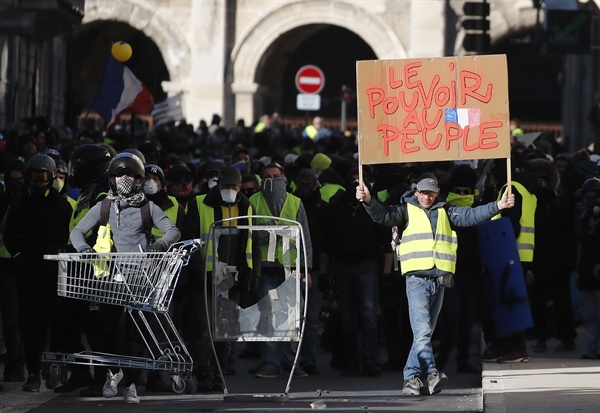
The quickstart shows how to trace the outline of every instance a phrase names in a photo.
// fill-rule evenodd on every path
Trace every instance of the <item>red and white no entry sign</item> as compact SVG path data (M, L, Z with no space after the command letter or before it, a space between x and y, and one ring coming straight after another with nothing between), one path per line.
M325 81L324 75L322 71L317 67L313 65L307 65L300 68L296 75L295 82L297 88L300 93L311 94L317 94L323 89Z

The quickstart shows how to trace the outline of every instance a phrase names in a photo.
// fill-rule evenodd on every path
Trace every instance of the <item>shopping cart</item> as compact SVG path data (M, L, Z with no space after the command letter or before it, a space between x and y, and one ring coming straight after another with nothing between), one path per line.
M57 292L59 296L88 301L94 304L106 304L124 307L137 329L147 350L148 357L140 357L110 354L91 351L75 353L43 352L42 361L53 365L72 364L96 366L135 368L169 372L172 380L172 390L179 394L191 390L191 376L193 365L191 357L168 313L173 293L183 266L187 265L191 254L202 246L202 241L197 239L180 242L172 245L167 252L153 253L61 253L57 255L44 255L45 259L58 261L59 266Z

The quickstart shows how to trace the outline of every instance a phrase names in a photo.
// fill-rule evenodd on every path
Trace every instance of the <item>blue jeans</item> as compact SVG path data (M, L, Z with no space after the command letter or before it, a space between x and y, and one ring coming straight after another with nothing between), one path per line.
M439 286L435 281L414 277L406 277L406 292L408 300L410 322L413 333L413 341L409 355L403 372L405 381L417 376L424 377L428 374L437 370L433 355L431 339L443 301L444 293L444 287Z
M379 364L378 347L377 315L379 310L379 285L377 265L376 261L346 262L336 259L334 263L335 279L338 297L338 302L342 323L344 340L346 364L346 369L359 369L361 365L367 367Z

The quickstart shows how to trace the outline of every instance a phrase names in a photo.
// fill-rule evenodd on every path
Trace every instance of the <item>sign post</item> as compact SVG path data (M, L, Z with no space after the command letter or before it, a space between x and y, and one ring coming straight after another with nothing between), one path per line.
M321 69L313 65L307 65L300 68L297 73L295 79L295 83L298 91L300 92L297 96L297 110L308 110L315 111L320 109L320 97L319 92L323 89L325 82L325 78Z

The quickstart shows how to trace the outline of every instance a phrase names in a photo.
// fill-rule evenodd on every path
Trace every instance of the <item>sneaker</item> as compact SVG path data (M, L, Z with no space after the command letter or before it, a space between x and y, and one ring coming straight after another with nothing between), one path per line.
M293 377L306 377L309 375L308 374L298 363L294 369ZM290 366L284 365L283 370L286 372L290 372L292 367L290 364Z
M106 380L104 384L102 393L105 398L111 398L117 395L117 389L118 385L123 378L123 374L122 369L118 369L120 370L114 375L109 369L106 376Z
M140 400L137 394L137 390L135 384L136 383L131 383L123 392L123 398L126 403L133 404L139 404Z
M533 352L540 353L542 353L546 351L547 349L546 341L544 340L537 340L535 344L532 345L532 348Z
M504 354L496 350L485 350L483 354L481 356L482 361L485 362L497 362L498 358L504 355Z
M558 353L569 352L575 350L575 345L574 341L570 341L562 340L561 341L556 348L555 346L554 352Z
M529 361L527 353L524 351L515 351L506 354L498 358L497 361L499 363L525 363Z
M260 378L274 378L278 377L279 373L279 368L273 365L274 364L265 363L260 369L260 370L255 373L255 377Z
M422 386L423 388L423 383L419 377L416 376L408 380L405 380L402 392L405 395L409 395L416 396L420 395L420 390Z
M25 383L21 386L23 391L34 392L38 392L40 391L41 381L39 373L35 373L37 374L30 374L27 379Z
M428 374L427 379L427 385L430 395L433 395L439 393L448 380L447 376L442 372L435 371Z

